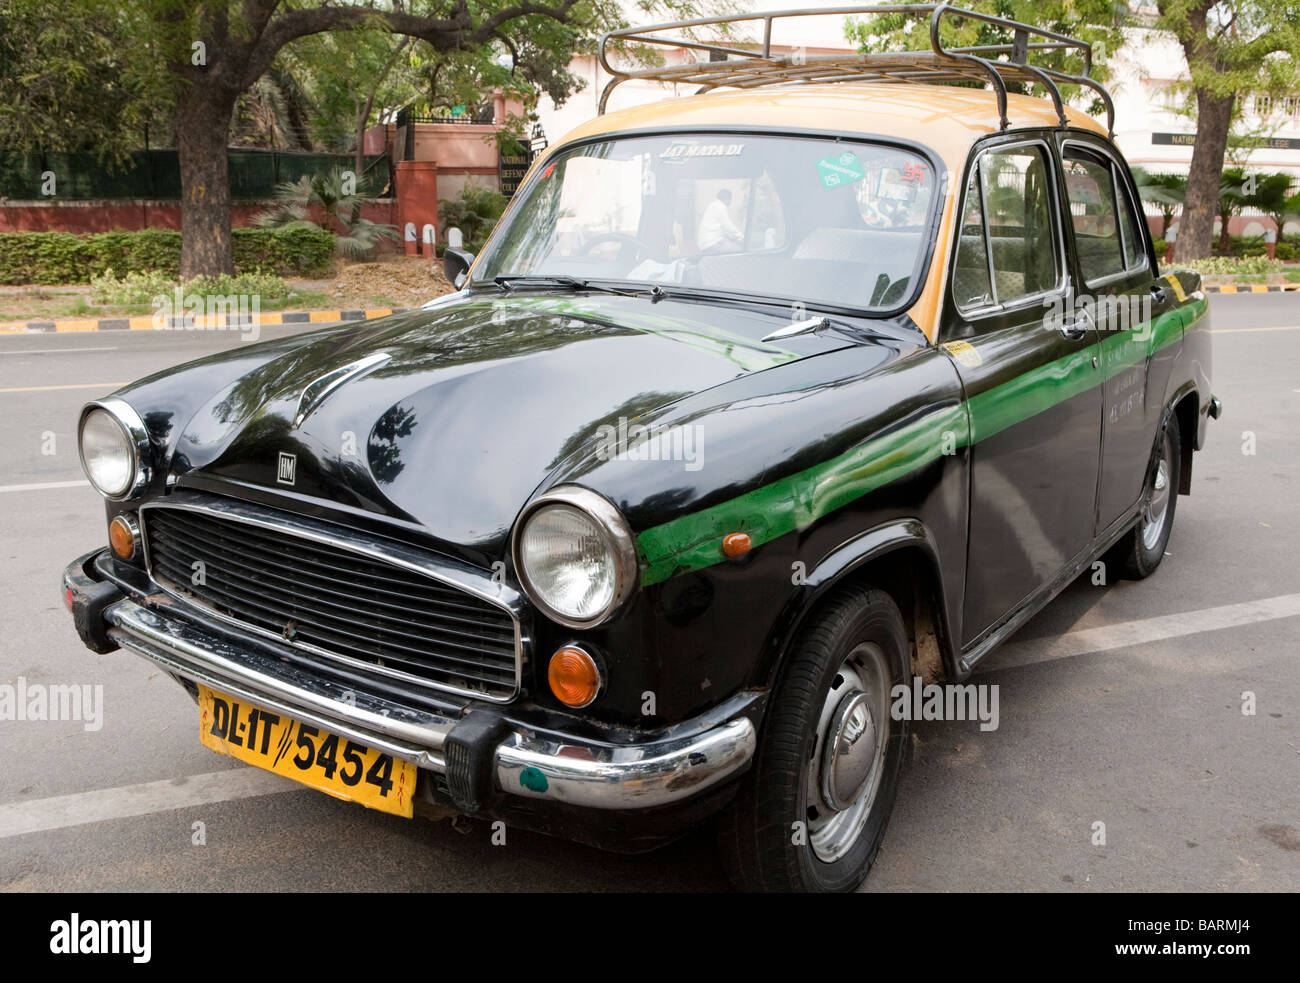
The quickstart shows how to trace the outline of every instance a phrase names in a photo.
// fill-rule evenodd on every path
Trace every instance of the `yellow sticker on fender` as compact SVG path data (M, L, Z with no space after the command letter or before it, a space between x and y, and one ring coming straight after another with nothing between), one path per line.
M1187 298L1182 284L1179 278L1174 273L1169 273L1164 277L1170 284L1177 298L1180 303L1185 302Z
M293 719L238 700L199 685L200 743L218 752L287 777L341 799L357 802L369 808L411 818L417 774L416 765Z
M979 353L969 342L963 341L946 342L941 346L961 364L969 368L974 368L982 365L982 359Z

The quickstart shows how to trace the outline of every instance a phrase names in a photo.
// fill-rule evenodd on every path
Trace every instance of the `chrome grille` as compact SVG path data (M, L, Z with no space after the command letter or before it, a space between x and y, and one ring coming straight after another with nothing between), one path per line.
M142 510L146 553L151 576L159 585L243 626L369 673L422 686L499 701L513 698L518 688L519 647L515 621L506 609L455 586L378 558L286 530L201 510L162 506ZM196 563L202 562L202 577L195 577Z

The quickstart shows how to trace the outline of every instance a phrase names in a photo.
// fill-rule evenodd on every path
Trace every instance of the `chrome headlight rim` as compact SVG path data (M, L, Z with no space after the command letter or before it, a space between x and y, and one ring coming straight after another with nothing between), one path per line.
M78 423L78 454L83 469L93 488L106 499L118 502L128 501L139 497L147 490L151 477L149 436L143 420L130 404L119 398L111 397L106 399L88 402L82 409ZM96 409L106 412L123 431L131 457L129 470L131 477L126 490L117 494L110 494L96 484L85 459L82 436L82 432L87 419Z
M549 490L531 501L523 510L514 525L511 548L514 571L528 600L549 619L563 626L575 629L590 629L605 623L618 613L638 586L639 574L634 538L625 518L615 505L598 493L578 485L563 485ZM521 541L529 522L544 508L561 505L576 509L592 520L605 539L614 563L614 589L610 600L600 612L588 619L577 619L549 606L531 582L521 556Z

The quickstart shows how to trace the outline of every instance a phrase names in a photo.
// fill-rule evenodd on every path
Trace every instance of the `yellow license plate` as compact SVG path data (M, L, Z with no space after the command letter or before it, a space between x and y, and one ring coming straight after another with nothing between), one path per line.
M287 777L335 797L408 818L412 817L417 771L415 765L312 726L209 689L199 685L200 743L218 752Z

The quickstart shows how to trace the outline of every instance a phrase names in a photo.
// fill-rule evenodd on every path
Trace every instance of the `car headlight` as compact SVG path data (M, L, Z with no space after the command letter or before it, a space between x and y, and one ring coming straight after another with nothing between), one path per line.
M516 524L513 545L514 566L528 597L551 619L570 627L585 628L601 624L616 612L635 588L637 577L635 549L630 529L616 507L595 492L575 486L560 486L532 501Z
M147 487L149 479L149 442L144 423L134 409L119 398L90 403L83 409L79 429L79 450L83 469L95 489L109 499L124 500L138 495Z

